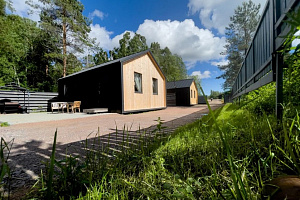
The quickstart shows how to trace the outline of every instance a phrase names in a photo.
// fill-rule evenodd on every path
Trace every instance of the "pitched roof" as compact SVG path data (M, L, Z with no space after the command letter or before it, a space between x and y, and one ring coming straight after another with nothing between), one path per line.
M194 80L195 79L185 79L183 80L175 81L167 82L166 85L166 89L184 88L188 87L192 86L191 85Z
M79 74L84 73L84 72L99 68L113 64L118 62L122 63L127 61L132 60L140 56L145 54L150 53L153 58L153 59L159 68L160 68L158 64L154 58L154 57L150 50L149 49L135 54L134 54L118 59L114 60L94 66L90 68L84 69L80 71L69 75L65 77L60 78L60 79L58 80L63 79Z

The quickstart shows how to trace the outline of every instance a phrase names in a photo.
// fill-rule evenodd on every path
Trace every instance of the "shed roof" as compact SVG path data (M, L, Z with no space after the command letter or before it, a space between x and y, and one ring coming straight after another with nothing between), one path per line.
M183 80L174 81L168 82L166 84L166 89L184 88L189 87L190 87L192 83L195 80L193 79L185 79Z
M58 80L63 79L79 74L92 70L106 66L119 62L121 63L132 60L142 55L149 53L153 58L153 59L159 68L160 68L158 64L154 58L154 57L150 50L149 49L135 54L134 54L118 59L114 60L98 65L80 71L69 75L61 78ZM162 73L163 74L162 70L160 69Z

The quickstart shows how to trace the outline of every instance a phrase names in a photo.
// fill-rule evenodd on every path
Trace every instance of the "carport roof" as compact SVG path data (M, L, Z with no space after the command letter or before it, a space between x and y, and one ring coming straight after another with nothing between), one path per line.
M79 74L89 71L94 69L99 68L113 64L118 62L122 63L128 61L129 61L145 54L150 53L159 68L160 68L158 64L154 58L154 57L150 50L149 49L135 54L134 54L118 59L98 65L80 71L69 75L65 77L60 78L59 80L63 79ZM161 69L160 69L162 73L163 73Z
M182 80L167 82L166 85L166 89L184 88L190 87L192 83L195 80L193 79L186 79Z

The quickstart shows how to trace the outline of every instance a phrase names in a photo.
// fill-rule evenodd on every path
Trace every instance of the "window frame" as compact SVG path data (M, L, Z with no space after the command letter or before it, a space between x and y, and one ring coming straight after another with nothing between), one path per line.
M143 92L142 76L142 74L137 72L134 72L134 92L137 93L142 94ZM137 89L136 86L136 74L139 75L140 79L140 87L141 87L140 91L136 90Z
M158 95L158 79L156 78L152 78L152 94L154 95ZM156 93L155 91L156 89ZM155 83L157 84L154 84Z

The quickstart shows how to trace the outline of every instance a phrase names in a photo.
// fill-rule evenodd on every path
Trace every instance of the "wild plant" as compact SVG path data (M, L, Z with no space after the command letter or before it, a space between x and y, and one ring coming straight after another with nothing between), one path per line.
M11 150L13 143L14 140L8 143L1 137L0 148L0 199L4 198L4 191L5 191L4 187L7 187L8 189L8 194L7 198L9 199L10 193L10 185L11 173L10 168L8 164L8 161ZM7 181L6 179L7 184L5 184L4 178L7 177Z

